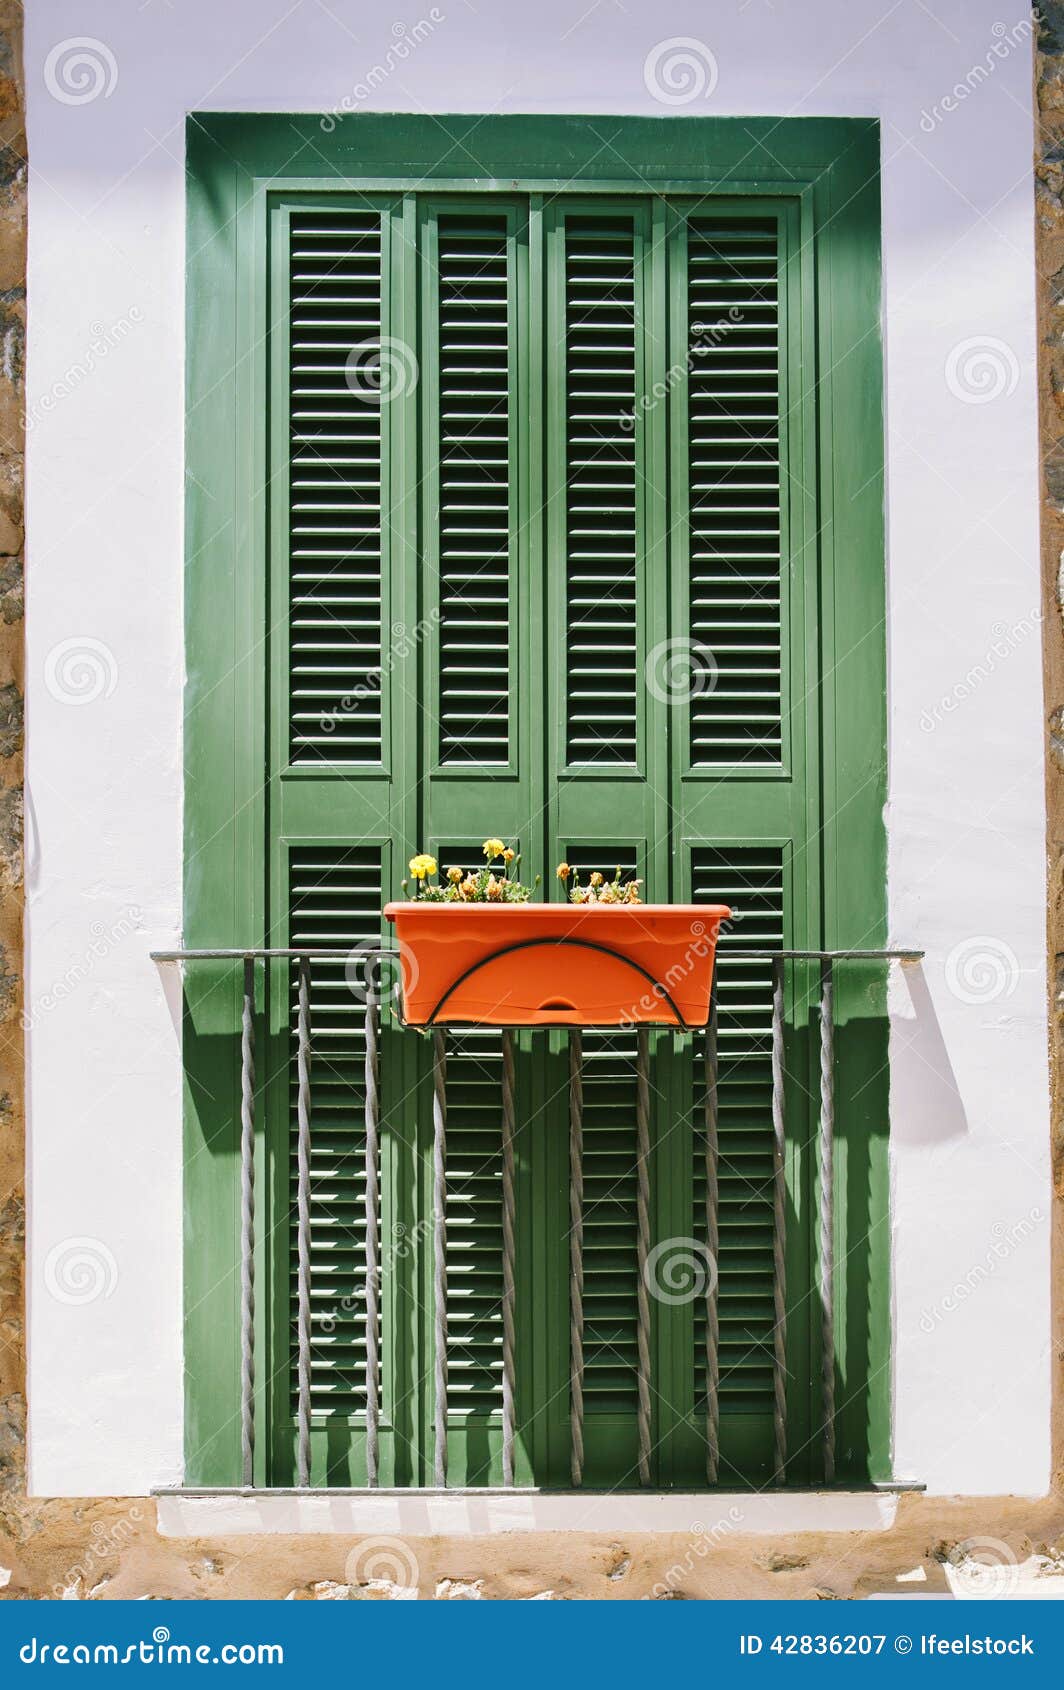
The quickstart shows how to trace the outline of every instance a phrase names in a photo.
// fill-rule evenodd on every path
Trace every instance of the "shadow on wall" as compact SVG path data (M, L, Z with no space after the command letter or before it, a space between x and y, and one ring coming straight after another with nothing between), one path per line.
M892 990L890 1003L891 1135L894 1142L910 1146L934 1146L969 1132L966 1113L922 963L910 964L900 970L900 983Z

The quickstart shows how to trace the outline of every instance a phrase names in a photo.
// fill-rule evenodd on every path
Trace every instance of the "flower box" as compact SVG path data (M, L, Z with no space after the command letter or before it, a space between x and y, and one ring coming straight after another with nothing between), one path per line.
M601 1027L649 1024L693 1028L707 1024L717 931L731 911L723 905L585 904L465 904L418 901L388 903L384 913L395 925L400 953L404 1020L413 1027L448 1024Z

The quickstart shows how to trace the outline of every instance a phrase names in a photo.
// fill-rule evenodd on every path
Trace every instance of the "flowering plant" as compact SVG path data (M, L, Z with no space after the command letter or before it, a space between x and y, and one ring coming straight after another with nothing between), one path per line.
M567 862L559 863L556 873L558 878L567 888L568 901L579 904L593 903L604 904L637 904L641 902L639 891L642 881L634 878L622 883L622 870L618 864L613 881L607 881L604 875L597 871L591 873L586 885L581 883L579 872L571 868Z
M539 876L530 888L515 878L520 858L503 840L494 837L485 840L482 847L486 861L483 867L469 872L456 866L448 867L444 881L434 881L430 878L438 873L437 860L428 853L418 853L410 859L409 869L415 883L411 896L414 901L479 903L483 902L522 903L529 901ZM401 886L407 891L408 883L405 879Z
M516 876L520 858L501 838L493 837L484 841L482 848L486 860L484 866L469 871L457 866L449 866L440 880L432 879L440 873L436 858L428 853L417 853L409 861L409 870L414 882L412 892L406 879L401 888L414 901L444 903L527 903L540 882L537 875L531 886L523 884ZM600 871L591 872L586 883L582 883L579 872L563 861L556 870L557 877L565 889L568 901L577 904L640 904L641 880L634 878L622 882L622 871L619 865L610 881Z

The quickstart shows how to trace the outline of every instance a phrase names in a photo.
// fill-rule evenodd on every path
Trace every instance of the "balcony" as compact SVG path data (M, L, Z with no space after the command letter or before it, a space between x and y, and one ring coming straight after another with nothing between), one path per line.
M724 950L705 1036L640 1026L629 1031L634 1103L634 1246L630 1258L634 1403L626 1485L609 1482L587 1457L589 1350L597 1341L587 1309L589 1229L584 1165L587 1053L601 1035L589 1030L498 1031L498 1287L497 1407L485 1414L494 1470L453 1472L456 1415L448 1364L455 1342L449 1280L456 1270L447 1235L456 1200L448 1184L448 1061L462 1030L436 1026L422 1036L394 1024L378 981L399 953L381 945L156 952L153 960L225 979L238 975L239 1051L232 1049L240 1119L231 1126L239 1210L232 1260L239 1281L238 1332L230 1335L239 1378L219 1384L219 1417L231 1402L239 1423L239 1470L201 1487L213 1493L393 1491L506 1493L539 1488L520 1456L526 1403L519 1359L516 1143L522 1118L519 1041L546 1041L566 1072L568 1227L566 1262L565 1487L571 1491L664 1489L656 1456L660 1347L655 1331L660 1224L654 1221L654 1064L683 1040L700 1069L695 1192L702 1224L689 1242L697 1292L660 1300L697 1304L690 1329L698 1346L698 1425L685 1428L701 1449L699 1489L854 1486L854 1459L837 1459L840 1389L854 1391L839 1352L849 1322L836 1306L838 1218L869 1201L852 1143L841 1188L835 1141L856 1100L838 1091L837 993L859 970L864 1000L882 994L889 965L915 965L923 953L911 950L814 951L739 947L731 935ZM771 1239L764 1249L770 1315L761 1341L771 1422L765 1457L745 1475L722 1452L722 1410L735 1359L722 1364L722 1301L736 1286L718 1271L722 1241L721 1055L721 990L752 975L763 980L768 1022L754 1052L766 1075L764 1195ZM423 1394L425 1437L420 1460L382 1462L382 1319L393 1265L382 1245L382 1052L416 1039L430 1078L431 1129L425 1140L426 1223L409 1241L426 1294L420 1368L410 1368L411 1390ZM348 1266L361 1338L355 1407L330 1417L315 1370L325 1366L313 1237L315 1072L322 1044L339 1031L350 1039L356 1018L361 1075L357 1168L344 1161L363 1259ZM265 1258L259 1188L264 1178L262 1092L276 1084L276 1072L260 1078L256 1047L270 978L285 1009L265 1023L281 1036L292 1093L282 1112L282 1162L292 1166L291 1282ZM318 1026L321 979L353 970L372 985L338 1012L332 999ZM797 1293L808 1332L809 1376L798 1379L788 1339ZM278 1333L291 1383L278 1432L276 1402L264 1388L263 1367L277 1369ZM332 1453L341 1421L358 1444L357 1475ZM263 1320L259 1282L266 1273L270 1303L291 1302L280 1320ZM796 1094L803 1098L802 1143L795 1145L790 1106ZM787 1281L796 1257L808 1266L798 1293ZM805 1236L801 1250L787 1248L791 1227ZM796 1191L795 1153L805 1169ZM815 1092L802 1076L817 1074Z

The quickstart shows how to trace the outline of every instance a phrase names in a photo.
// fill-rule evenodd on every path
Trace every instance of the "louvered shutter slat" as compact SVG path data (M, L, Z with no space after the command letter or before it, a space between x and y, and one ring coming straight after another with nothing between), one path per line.
M381 758L381 583L382 407L367 378L382 337L382 218L376 211L293 211L290 226L290 347L289 358L291 615L289 628L290 750L293 763L350 762L377 764ZM365 614L356 621L349 616L342 589L353 589Z
M509 236L505 217L444 216L438 218L439 362L439 427L440 761L446 765L506 763L509 750L510 463L509 458L511 323Z
M772 963L728 954L734 950L780 947L783 943L783 860L777 846L696 847L692 862L693 899L697 902L727 902L742 914L741 924L721 932L718 945L720 1216L719 1297L720 1319L720 1401L722 1414L743 1413L771 1416L773 1403L773 1176L771 1099ZM700 1050L696 1057L693 1082L695 1137L692 1236L705 1240L705 1195L702 1066ZM695 1303L695 1387L700 1413L705 1399L704 1303Z
M448 1409L453 1413L491 1413L501 1410L502 1280L501 1136L499 1106L502 1060L500 1035L492 1031L469 1030L449 1034L447 1065L447 1312L448 1318L447 1377Z
M344 960L314 959L311 964L311 1030L312 1034L310 1196L311 1412L353 1413L364 1411L366 1398L364 1040L362 1001L351 989ZM317 845L293 850L289 864L291 946L332 947L365 943L379 931L382 894L380 847ZM290 1213L296 1214L297 1100L296 1054L297 982L293 967L289 1003L289 1161ZM290 1268L290 1297L293 1393L295 1388L296 1248L293 1223Z
M634 1413L637 1405L637 1179L635 1096L636 1037L633 1032L583 1033L584 1309L585 1400L587 1414ZM613 847L605 843L570 845L565 856L584 884L596 870L611 880L619 864L625 879L638 872L632 846Z
M778 236L775 220L691 218L687 227L688 398L687 403L691 637L696 647L710 654L714 684L698 688L691 702L690 748L692 763L778 764L782 755L780 545ZM746 666L751 634L766 661L754 674Z
M634 421L636 402L635 234L632 218L568 217L565 223L565 337L567 617L567 758L570 763L633 764L636 754L636 455Z

